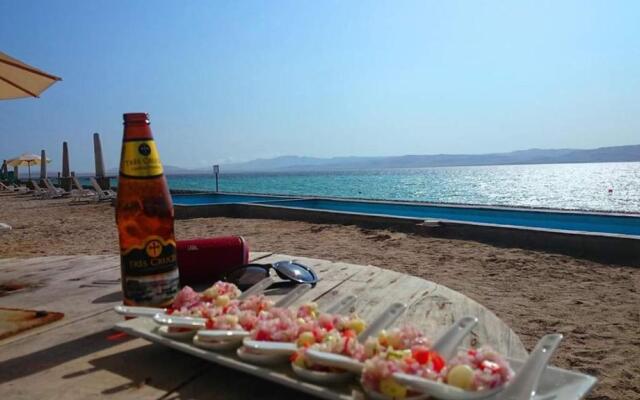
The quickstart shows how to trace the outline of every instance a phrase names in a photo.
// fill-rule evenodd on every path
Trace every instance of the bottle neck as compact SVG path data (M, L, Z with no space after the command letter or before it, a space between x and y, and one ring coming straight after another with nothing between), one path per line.
M123 141L142 140L153 140L153 136L149 124L143 123L125 123L123 137Z
M133 122L125 121L120 167L120 176L125 178L144 179L156 178L163 175L163 169L151 130L147 122Z

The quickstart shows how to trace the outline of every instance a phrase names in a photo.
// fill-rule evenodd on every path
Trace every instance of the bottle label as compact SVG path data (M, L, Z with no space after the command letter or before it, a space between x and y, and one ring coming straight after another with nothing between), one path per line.
M120 170L120 174L127 177L138 178L149 178L161 176L164 172L154 140L132 140L123 142Z
M129 305L162 307L171 304L179 290L179 274L177 269L167 273L148 276L133 277L124 276L122 282L125 304Z
M157 236L150 236L144 243L144 245L132 247L125 250L121 253L121 261L122 269L126 276L144 276L162 273L177 270L176 242L172 240L165 240Z

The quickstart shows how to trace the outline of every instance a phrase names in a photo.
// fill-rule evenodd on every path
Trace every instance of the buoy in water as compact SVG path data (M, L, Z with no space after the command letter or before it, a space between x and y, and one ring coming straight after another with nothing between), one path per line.
M613 193L613 189L611 188L609 188L608 191L609 194L612 194Z

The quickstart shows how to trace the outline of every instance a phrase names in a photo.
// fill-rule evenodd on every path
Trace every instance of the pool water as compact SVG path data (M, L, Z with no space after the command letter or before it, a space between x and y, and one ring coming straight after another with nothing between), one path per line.
M482 208L452 207L385 203L363 202L317 199L299 200L277 202L279 206L331 211L335 211L405 217L449 220L467 222L565 230L636 235L640 235L640 217L572 213L545 211L507 210Z

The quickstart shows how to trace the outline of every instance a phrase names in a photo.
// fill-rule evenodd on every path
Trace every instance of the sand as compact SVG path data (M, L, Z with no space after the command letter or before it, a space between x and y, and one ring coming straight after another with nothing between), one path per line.
M599 381L589 399L640 399L640 266L632 267L611 266L560 255L510 248L501 248L469 241L439 239L384 230L373 230L352 226L268 220L209 218L176 221L176 234L179 239L231 234L244 236L254 251L266 251L378 266L417 276L442 284L465 294L491 309L518 334L530 351L538 338L547 333L560 332L566 336L553 360L553 364L597 376ZM108 204L71 205L68 200L34 200L23 197L4 195L0 197L0 221L11 225L13 230L1 234L0 257L26 257L50 255L98 254L118 254L118 248L113 207Z

